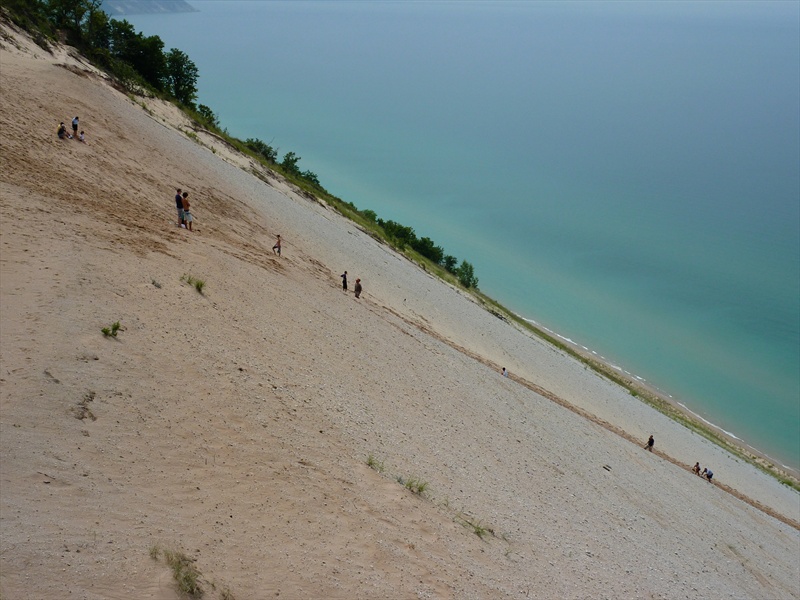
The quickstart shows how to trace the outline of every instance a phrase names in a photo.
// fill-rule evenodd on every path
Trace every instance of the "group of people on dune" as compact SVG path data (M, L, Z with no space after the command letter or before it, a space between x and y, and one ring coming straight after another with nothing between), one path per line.
M76 139L81 142L85 142L85 132L81 130L79 135L78 133L79 121L79 117L77 116L72 119L72 134L69 133L65 124L62 120L57 130L57 135L59 139Z

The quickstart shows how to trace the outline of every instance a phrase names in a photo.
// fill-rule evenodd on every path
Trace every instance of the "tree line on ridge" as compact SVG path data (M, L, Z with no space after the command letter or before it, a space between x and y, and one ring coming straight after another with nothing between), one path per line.
M3 9L14 23L30 33L37 44L49 52L51 41L56 40L76 47L94 64L114 76L121 86L131 93L144 89L160 97L176 102L200 124L231 139L226 130L221 130L218 118L208 106L196 103L199 73L195 64L185 52L175 48L165 51L165 44L158 35L145 36L127 21L111 18L102 8L102 0L3 0ZM473 266L464 259L459 264L457 259L427 237L417 237L414 229L391 220L381 220L373 210L360 210L350 203L332 196L324 189L315 173L298 168L300 157L289 150L278 163L278 149L258 139L248 138L242 145L270 166L279 166L281 171L292 179L297 180L347 206L371 226L380 230L392 246L402 251L408 248L455 276L465 288L477 288L478 282Z

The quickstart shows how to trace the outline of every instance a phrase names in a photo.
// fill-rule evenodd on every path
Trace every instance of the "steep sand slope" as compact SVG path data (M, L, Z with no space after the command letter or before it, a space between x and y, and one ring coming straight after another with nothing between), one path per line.
M273 179L268 184L239 167L248 164L207 135L203 147L177 130L187 126L173 110L148 100L147 112L64 52L52 57L19 40L19 50L6 39L0 58L0 124L3 132L0 177L0 371L0 593L3 598L176 598L173 581L164 564L149 557L152 546L182 549L196 559L209 598L228 590L237 598L800 598L800 534L792 527L664 459L711 465L721 481L789 520L800 521L799 496L655 412L578 363L483 311L472 300L409 264L333 212ZM172 197L176 185L191 191L198 232L176 229ZM545 397L557 397L639 440L654 432L661 457ZM56 140L55 126L78 114L90 143ZM345 269L365 282L361 301L341 291L338 276ZM431 485L420 497L395 480L417 477ZM124 328L116 339L104 338L99 329L119 320ZM206 281L202 295L181 279L185 274ZM269 250L278 232L285 240L282 259ZM369 454L385 464L383 474L365 465ZM500 378L496 365L509 366L516 379Z

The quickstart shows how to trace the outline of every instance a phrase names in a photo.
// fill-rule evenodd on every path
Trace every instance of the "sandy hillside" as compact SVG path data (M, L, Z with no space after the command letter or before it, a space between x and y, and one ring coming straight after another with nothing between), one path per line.
M660 415L572 359L481 309L469 297L427 275L330 210L273 178L254 177L248 160L234 155L214 136L187 137L190 126L177 112L150 99L130 99L64 49L50 55L22 39L5 36L0 54L0 534L0 596L3 600L179 598L171 573L153 548L180 550L194 559L207 598L800 598L800 495ZM174 187L190 190L196 220L193 234L175 226ZM56 139L56 126L78 114L89 143ZM339 273L363 279L365 292L359 301L341 289ZM713 468L720 483L709 484L685 469L696 460ZM427 483L422 495L410 491L397 480ZM115 339L100 334L116 320L123 326ZM271 252L276 234L284 237L283 257ZM656 453L641 448L650 432L656 436ZM188 277L204 281L202 294L186 282ZM512 379L499 377L499 366L510 367Z

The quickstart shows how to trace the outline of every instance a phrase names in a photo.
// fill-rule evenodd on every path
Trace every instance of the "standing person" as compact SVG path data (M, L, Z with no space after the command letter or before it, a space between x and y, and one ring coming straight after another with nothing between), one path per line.
M190 211L189 192L183 192L182 199L183 208L186 227L191 233L192 227L193 217Z
M347 281L347 271L343 271L345 272L340 276L342 279L342 288L345 292L348 288Z
M72 121L72 123L73 137L77 137L78 133L79 122L79 118L76 116Z
M644 449L646 449L652 452L654 444L654 439L653 435L650 435L646 445L645 444Z
M177 188L175 198L178 216L178 220L177 227L185 227L185 221L183 205L182 190L179 188Z
M277 239L275 244L272 248L274 254L281 255L281 234L277 235Z
M354 288L355 298L360 298L360 295L362 291L362 287L360 278L357 278L356 281Z

